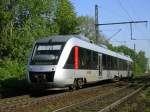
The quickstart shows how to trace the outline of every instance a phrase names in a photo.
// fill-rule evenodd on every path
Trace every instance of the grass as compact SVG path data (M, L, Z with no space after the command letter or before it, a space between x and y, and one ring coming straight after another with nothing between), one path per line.
M119 112L150 112L150 87L149 87L145 90L144 90L138 95L134 97L133 97L128 101L124 104L122 104L118 111Z

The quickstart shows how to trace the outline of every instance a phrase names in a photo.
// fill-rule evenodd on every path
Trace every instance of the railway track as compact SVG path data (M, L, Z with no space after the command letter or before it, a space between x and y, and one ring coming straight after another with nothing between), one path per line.
M122 88L117 90L118 91L113 91L113 92L102 95L99 95L90 99L84 101L77 104L72 104L72 105L61 108L54 111L52 112L118 112L118 109L120 105L124 103L132 97L136 97L134 96L136 95L144 88L150 86L149 79L150 79L149 76L147 77L148 78L142 77L140 81L138 77L138 80L136 79L134 79L138 81L136 83L139 83L135 85L130 85L127 87Z
M101 85L93 87L91 87L79 90L72 92L66 92L58 94L51 95L39 97L31 97L28 95L21 96L17 97L4 99L0 100L0 112L17 112L24 111L28 112L37 111L44 107L49 106L49 107L51 110L55 110L56 109L67 105L71 105L71 104L80 102L87 99L88 98L92 98L90 97L97 96L99 94L106 94L104 93L109 92L117 90L127 85L127 82L116 82L118 83L113 83Z
M66 108L68 112L70 111L77 112L74 110L80 110L81 112L85 110L86 110L86 112L89 110L94 112L95 111L96 112L100 110L125 96L133 92L137 89L143 85L141 84L145 81L144 77L143 79L138 81L139 82L134 81L135 84L122 81L119 82L106 84L92 87L86 88L71 92L65 92L57 94L55 94L39 97L32 97L29 95L20 96L11 98L1 99L0 102L0 112L21 112L19 111L26 112L36 112L40 111L41 112L43 110L48 109L48 111L52 111L56 112L58 111L62 111L66 112ZM93 108L89 108L93 105L97 105L97 106ZM84 109L82 108L81 110L81 107L84 107ZM97 108L100 107L102 108Z
M115 101L116 101L127 95L131 93L134 93L135 91L135 89L140 90L134 87L133 85L133 87L127 86L128 87L124 87L119 89L115 91L110 92L110 93L99 95L95 97L84 101L77 104L75 104L61 108L54 111L52 112L99 112L97 111L102 112L106 112L106 110L107 110L112 107L107 107L108 104L109 105ZM140 88L141 91L141 86ZM105 109L106 106L107 108ZM98 111L101 110L103 111Z

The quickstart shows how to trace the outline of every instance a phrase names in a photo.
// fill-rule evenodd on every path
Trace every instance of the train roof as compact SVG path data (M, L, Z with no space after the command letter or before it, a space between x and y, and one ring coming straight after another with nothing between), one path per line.
M104 54L111 55L111 56L126 60L132 62L132 59L128 56L118 53L115 52L101 46L99 46L93 43L90 43L90 40L85 37L81 35L64 35L62 36L49 36L48 38L44 38L37 41L36 43L47 43L52 42L56 43L54 42L58 43L56 42L66 43L67 41L71 43L72 44L82 47L93 50L93 51L97 51L102 53Z
M36 43L43 43L56 42L66 42L71 38L75 37L80 39L84 41L90 42L90 40L82 35L60 35L58 36L49 36L49 37L38 40Z
M38 40L36 43L43 43L56 42L66 42L71 38L73 37L71 36L65 35L67 36L49 36L49 37Z

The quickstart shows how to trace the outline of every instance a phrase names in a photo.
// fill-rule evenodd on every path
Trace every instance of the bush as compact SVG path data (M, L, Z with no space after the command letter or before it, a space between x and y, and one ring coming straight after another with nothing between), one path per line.
M1 97L5 97L9 96L9 97L13 95L22 94L28 91L29 87L29 85L26 80L25 75L26 77L26 64L19 63L17 60L11 60L7 58L8 59L0 60L0 93Z
M7 58L8 59L1 60L0 63L1 61L0 66L0 80L7 80L8 79L15 78L19 80L26 78L25 77L25 73L26 75L25 71L26 67L25 68L25 64L20 63L15 60L11 60Z

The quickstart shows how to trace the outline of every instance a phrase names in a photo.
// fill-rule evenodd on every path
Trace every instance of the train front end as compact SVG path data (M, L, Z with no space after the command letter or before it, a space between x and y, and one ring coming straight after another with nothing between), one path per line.
M63 48L63 44L61 43L50 42L46 43L36 43L34 46L33 51L32 49L32 54L29 60L28 67L28 73L27 78L30 85L31 83L32 88L37 89L53 88L59 86L54 81L55 74L57 65Z

